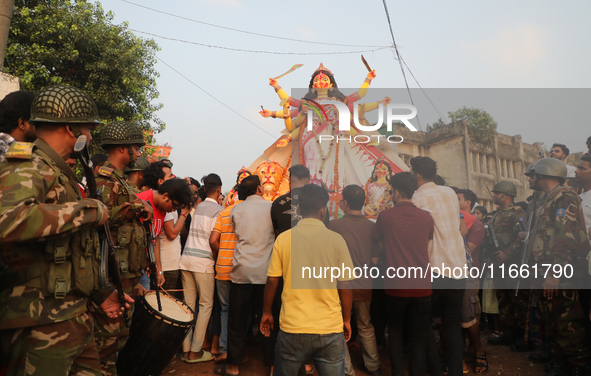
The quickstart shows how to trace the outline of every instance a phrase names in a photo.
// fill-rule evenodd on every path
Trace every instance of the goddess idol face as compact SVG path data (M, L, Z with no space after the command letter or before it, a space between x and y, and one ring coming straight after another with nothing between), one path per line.
M379 179L389 175L389 171L385 163L382 162L377 165L376 166L374 172L374 176Z
M330 78L326 75L321 72L313 78L313 87L316 88L330 88L334 85L330 82Z

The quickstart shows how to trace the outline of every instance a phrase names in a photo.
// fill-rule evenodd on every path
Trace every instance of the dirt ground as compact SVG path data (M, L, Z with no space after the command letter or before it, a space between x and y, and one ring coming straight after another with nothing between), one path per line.
M488 355L489 369L486 375L529 376L527 375L538 376L544 374L543 365L531 363L527 360L527 353L523 353L519 354L511 352L508 346L491 346L486 344L487 333L482 332L481 336L484 347ZM219 364L211 362L196 364L188 364L180 361L177 366L167 368L162 375L165 376L183 376L214 375L213 369ZM240 373L243 376L261 376L268 375L269 369L263 365L261 346L255 346L247 345L247 350L250 356L249 362L241 366ZM364 376L368 374L361 369L363 363L361 350L352 346L349 346L353 364L357 375ZM390 362L387 347L380 352L380 358L382 365L382 375L391 375ZM470 370L469 375L474 375L474 363L469 363L468 366ZM318 375L315 371L314 375Z

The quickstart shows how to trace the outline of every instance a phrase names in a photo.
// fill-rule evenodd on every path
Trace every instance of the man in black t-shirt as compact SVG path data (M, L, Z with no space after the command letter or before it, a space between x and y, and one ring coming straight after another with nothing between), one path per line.
M298 164L290 167L290 191L274 200L271 209L271 216L275 234L277 235L291 228L297 224L301 218L301 216L298 212L298 193L301 187L302 187L310 182L310 172L305 166Z
M290 191L274 200L271 209L271 216L272 222L276 236L294 227L302 218L298 211L298 196L299 192L303 186L310 183L310 173L308 168L300 164L290 167ZM278 287L272 309L275 322L278 322L281 305L281 294L283 285L281 281ZM305 367L306 373L313 372L314 368L311 362L306 362Z

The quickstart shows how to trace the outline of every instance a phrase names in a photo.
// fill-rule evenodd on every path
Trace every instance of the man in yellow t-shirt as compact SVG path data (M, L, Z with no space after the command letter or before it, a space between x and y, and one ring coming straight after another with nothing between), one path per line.
M315 361L319 375L344 375L345 355L345 342L349 340L351 335L350 318L352 299L352 291L348 289L346 281L353 279L353 266L346 243L342 236L327 229L322 221L326 215L326 207L329 197L325 189L313 184L307 184L301 190L299 196L299 211L303 218L294 228L279 235L274 245L265 290L263 317L261 321L261 332L267 336L274 325L271 310L273 300L279 280L283 278L284 284L280 317L280 330L275 348L274 375L296 375L303 362L310 357Z

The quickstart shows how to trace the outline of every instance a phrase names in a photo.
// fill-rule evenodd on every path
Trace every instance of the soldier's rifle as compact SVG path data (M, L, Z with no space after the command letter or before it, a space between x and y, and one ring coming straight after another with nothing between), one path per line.
M116 249L112 241L110 229L107 222L103 225L103 229L99 233L100 240L101 258L99 274L99 283L101 288L107 287L110 276L117 289L121 306L124 310L124 319L126 327L130 327L131 321L127 310L125 306L125 297L120 276L118 263L116 257ZM85 135L78 136L74 151L80 161L86 177L87 189L87 197L103 202L101 193L98 191L92 163L93 162L89 162L88 154L88 150L86 146L87 139ZM108 260L108 269L105 265L105 260Z
M150 278L151 282L154 286L156 294L157 300L158 310L162 311L161 301L160 299L159 290L160 288L158 284L156 263L154 247L155 241L155 235L153 231L153 227L150 223L150 221L143 221L146 230L147 242L147 248L149 259Z
M497 237L493 227L491 223L489 223L484 225L485 231L485 239L486 237L489 245L492 249L492 255L488 255L492 258L496 253L496 252L501 251Z
M525 231L526 233L523 243L521 256L521 265L528 263L529 259L528 248L531 232L531 226L532 228L534 214L536 210L536 206L538 195L538 191L535 191L533 194L529 210L527 222L525 223L521 223L524 221L520 221L520 227L522 227L522 231ZM515 295L517 297L520 286L521 278L519 278L516 287Z
M487 239L489 247L487 247L487 249L491 247L493 248L493 251L491 256L490 254L491 259L497 253L495 252L501 251L497 237L493 228L492 223L488 223L484 225L485 231L485 238ZM494 200L492 193L488 187L487 185L487 191L488 189L489 193L493 199Z

